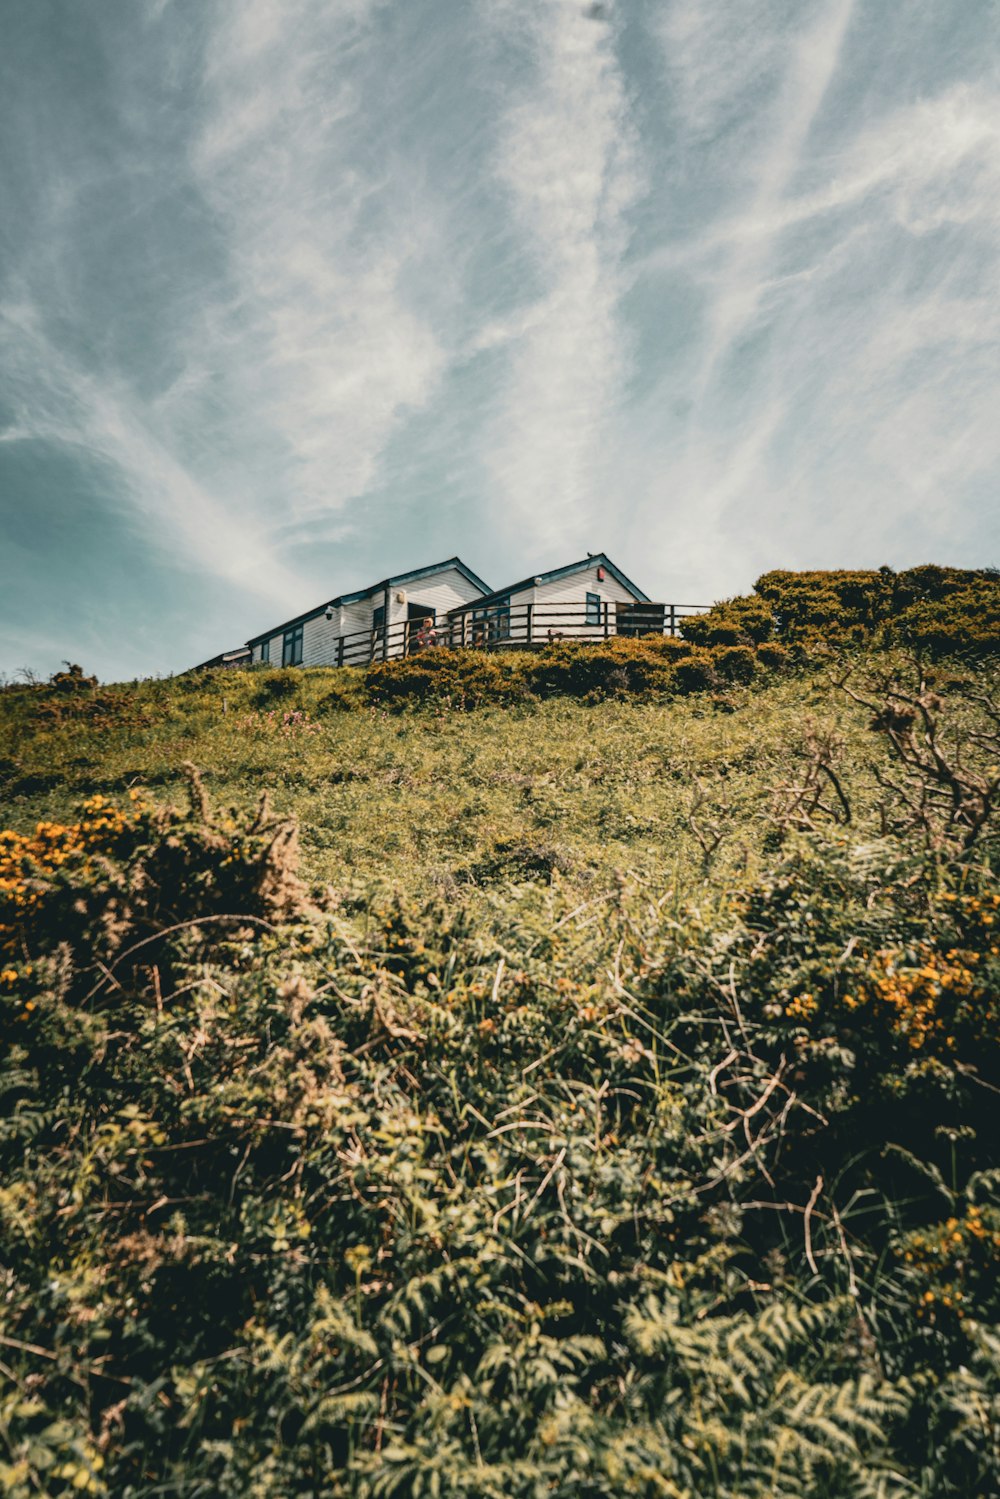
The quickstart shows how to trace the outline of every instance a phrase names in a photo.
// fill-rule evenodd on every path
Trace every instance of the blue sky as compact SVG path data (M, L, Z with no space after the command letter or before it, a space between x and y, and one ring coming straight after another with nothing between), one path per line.
M108 678L176 671L334 594L456 552L494 585L604 549L655 598L696 603L743 591L769 567L997 564L1000 457L1000 5L986 0L243 0L0 0L0 672L51 671L67 656Z

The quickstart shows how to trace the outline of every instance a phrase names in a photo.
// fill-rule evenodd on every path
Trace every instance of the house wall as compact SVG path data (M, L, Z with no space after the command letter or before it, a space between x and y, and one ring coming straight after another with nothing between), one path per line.
M457 569L448 569L406 586L407 605L399 606L397 612L399 618L406 619L408 604L418 604L433 608L440 622L448 611L460 605L474 601L482 592Z
M607 571L603 580L597 578L598 563L591 567L564 577L546 582L532 590L534 608L532 639L537 642L547 640L550 629L555 636L561 632L571 639L595 639L604 637L604 604L608 605L607 615L610 634L616 631L616 603L635 603L636 596ZM598 595L602 602L602 620L599 626L587 627L583 610L588 592ZM560 606L567 610L560 619Z
M303 665L337 665L340 639L345 639L345 664L368 664L373 648L372 635L374 610L384 603L384 592L380 590L370 596L339 606L329 621L323 613L305 620L303 626ZM480 591L458 569L448 568L412 583L396 585L389 590L389 631L407 621L409 604L414 603L434 609L440 622L449 609L478 597ZM280 631L270 638L270 665L281 665L284 631ZM402 631L390 636L390 653L400 654L403 642ZM253 660L262 661L261 646L254 646ZM374 652L377 658L381 652L380 642L374 642ZM401 603L396 596L405 593L405 600Z
M283 632L271 637L269 642L270 648L268 665L281 665ZM254 663L264 662L264 643L258 643L254 645L252 658Z
M584 569L559 579L551 580L511 593L509 633L507 637L513 643L539 643L560 635L576 639L599 639L605 635L604 606L608 606L608 624L610 633L616 633L616 604L636 602L636 596L608 572L603 580L598 580L596 563L592 569ZM591 627L586 627L584 609L587 592L598 594L602 604L601 624ZM471 643L474 626L471 620L466 625L467 637ZM526 605L532 605L530 622Z

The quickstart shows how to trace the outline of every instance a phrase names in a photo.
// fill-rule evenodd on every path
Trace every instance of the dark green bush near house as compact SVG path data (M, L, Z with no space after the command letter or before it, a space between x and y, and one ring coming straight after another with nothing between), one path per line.
M254 669L252 676L256 702L261 706L267 707L273 703L298 696L301 691L301 669L290 667Z
M371 664L363 676L371 702L377 706L402 706L432 699L446 701L453 707L470 709L486 702L515 702L524 694L519 658L505 653L437 648L405 657Z
M722 602L707 613L685 622L685 634L692 642L707 646L776 643L849 648L872 641L910 643L940 653L964 651L980 653L996 651L1000 638L1000 575L993 569L967 570L927 565L896 574L889 567L871 571L790 572L774 571L763 575L754 586L754 595Z
M316 702L315 711L320 715L333 713L357 711L369 705L369 698L361 673L354 671L338 673L347 680L337 681L329 691L319 696Z
M692 616L684 621L684 637L694 644L709 647L754 644L770 640L774 636L776 627L774 614L764 601L752 597L732 599L718 604L705 614Z
M673 687L680 694L695 693L714 689L720 684L715 665L715 657L713 651L695 648L690 656L680 661L676 666L673 677Z
M667 691L671 681L672 661L687 654L689 648L683 643L670 641L665 637L644 637L639 639L613 638L593 643L565 641L548 646L529 660L524 669L524 680L529 690L541 697L554 695L587 696L613 696L631 693L642 694Z
M758 657L749 646L735 645L717 648L714 654L715 671L726 681L746 684L752 680L758 670Z

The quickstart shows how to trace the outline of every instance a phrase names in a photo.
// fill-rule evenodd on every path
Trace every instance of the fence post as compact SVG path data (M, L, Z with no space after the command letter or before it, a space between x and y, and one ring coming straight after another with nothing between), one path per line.
M669 607L670 617L670 634L672 638L676 635L676 606L672 603Z
M345 640L343 634L338 638L337 647L337 663L338 667L343 667L344 663L345 645Z
M610 605L608 601L604 601L604 635L606 640L610 634L609 618L610 610Z
M525 604L526 643L532 643L533 637L533 612L534 606L531 600Z

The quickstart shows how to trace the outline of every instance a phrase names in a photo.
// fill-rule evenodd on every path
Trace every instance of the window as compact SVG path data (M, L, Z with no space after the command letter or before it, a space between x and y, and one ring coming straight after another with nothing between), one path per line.
M299 625L285 631L283 639L282 666L292 666L301 664L303 657L303 625Z
M372 621L373 630L377 639L380 639L385 625L385 605L374 606Z
M602 600L600 595L590 592L586 592L586 610L585 621L588 626L598 626L601 622L601 612Z
M268 663L270 658L270 640L265 640L260 645L260 654L259 659L261 663Z

